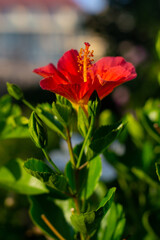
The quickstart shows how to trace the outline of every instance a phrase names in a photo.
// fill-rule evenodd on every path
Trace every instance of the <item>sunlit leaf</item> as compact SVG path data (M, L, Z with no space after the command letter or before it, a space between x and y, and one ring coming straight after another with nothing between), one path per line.
M32 159L28 159L24 164L24 167L27 172L38 179L43 182L49 186L58 190L65 193L69 192L68 188L68 184L66 179L64 175L63 174L59 174L55 172L46 164L42 161L37 159L31 158Z
M102 165L100 156L98 156L96 157L90 161L88 163L88 173L86 177L86 181L83 188L82 195L81 193L82 198L86 198L86 199L90 197L94 191L95 188L98 182L101 175L102 169Z
M58 121L64 126L67 126L71 120L72 111L72 107L67 105L62 104L53 102L52 106L52 110L53 114L57 117Z
M26 172L23 167L24 161L20 160L21 159L17 159L15 160L11 160L5 165L0 168L0 186L8 189L13 190L19 193L23 194L32 195L45 193L49 192L45 185L37 179Z
M125 225L126 222L122 206L119 204L117 205L113 203L109 211L108 215L105 216L101 223L100 229L98 231L98 239L101 240L121 240Z

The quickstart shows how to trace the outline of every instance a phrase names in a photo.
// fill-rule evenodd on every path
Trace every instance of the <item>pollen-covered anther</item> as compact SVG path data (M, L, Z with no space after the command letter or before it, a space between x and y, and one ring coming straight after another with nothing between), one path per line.
M93 59L94 53L93 55L94 51L93 50L91 51L89 50L90 44L86 42L84 43L85 45L85 49L81 48L79 52L79 55L77 59L79 70L80 73L82 71L83 72L83 76L84 82L87 82L87 70L92 66L92 62L95 60Z

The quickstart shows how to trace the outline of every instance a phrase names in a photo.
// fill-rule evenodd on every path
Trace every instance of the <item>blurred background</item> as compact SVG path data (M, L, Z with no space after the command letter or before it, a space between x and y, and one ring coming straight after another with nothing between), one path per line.
M40 90L39 77L31 72L34 68L46 65L50 62L56 64L64 52L72 48L79 50L85 42L89 42L95 54L95 61L104 56L122 56L128 61L132 62L136 68L138 77L134 80L116 88L114 92L103 100L100 118L100 124L112 122L123 118L131 123L122 138L111 146L110 151L104 155L113 168L111 169L105 165L104 168L108 175L107 169L113 173L109 179L103 175L104 179L109 186L116 185L118 189L117 199L124 207L127 219L127 226L125 234L125 239L150 240L160 240L159 224L160 220L160 192L152 182L148 181L146 175L139 177L133 170L134 175L131 179L122 172L139 166L145 174L158 183L154 165L160 157L159 141L147 129L143 124L141 116L143 110L154 124L160 124L160 104L158 99L160 90L160 0L60 0L0 0L0 97L7 93L6 82L15 83L23 89L26 99L33 104L40 102L53 102L54 94ZM0 239L6 240L46 239L36 227L35 229L29 219L27 212L28 202L25 196L1 189L0 196ZM42 157L41 153L34 147L30 139L4 139L0 137L0 166L13 158L20 157L24 159L33 156L38 158ZM48 149L52 151L59 148L63 145L54 133L49 133L50 139ZM22 106L24 115L29 117L30 111Z

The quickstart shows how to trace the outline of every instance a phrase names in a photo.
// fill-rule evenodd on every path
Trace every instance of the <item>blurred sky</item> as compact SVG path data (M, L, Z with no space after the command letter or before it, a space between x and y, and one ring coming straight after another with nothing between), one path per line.
M95 14L100 12L105 8L107 7L107 2L109 1L105 0L73 0L77 3L86 11L90 13Z

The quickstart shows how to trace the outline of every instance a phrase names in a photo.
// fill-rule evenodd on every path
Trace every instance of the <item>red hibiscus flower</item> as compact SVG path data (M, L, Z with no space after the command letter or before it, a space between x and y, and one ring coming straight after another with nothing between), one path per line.
M63 96L69 100L72 104L76 110L80 106L85 110L87 110L87 104L90 97L94 90L96 90L100 99L102 99L106 96L113 91L114 88L123 83L133 79L137 76L134 66L130 63L125 61L124 57L104 57L100 59L100 60L93 64L93 51L89 50L90 43L85 43L85 49L81 49L79 53L75 50L72 49L66 52L60 59L57 64L57 68L51 63L46 66L35 69L34 68L34 72L44 77L45 78L41 80L40 85L42 89L50 91Z

